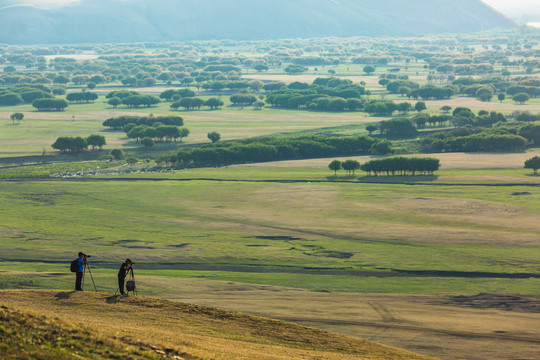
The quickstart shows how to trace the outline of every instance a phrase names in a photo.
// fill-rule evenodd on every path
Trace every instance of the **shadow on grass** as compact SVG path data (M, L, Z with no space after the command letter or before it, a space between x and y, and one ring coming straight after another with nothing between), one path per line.
M354 181L357 179L356 176L347 176L331 175L333 176L328 176L325 178L329 181Z
M57 300L68 299L74 294L77 292L75 291L64 291L56 294L55 297Z
M424 183L433 182L437 180L439 176L432 175L434 176L363 176L358 178L359 181L365 183Z
M106 303L109 304L115 304L119 302L122 298L124 296L120 295L113 295L106 298Z

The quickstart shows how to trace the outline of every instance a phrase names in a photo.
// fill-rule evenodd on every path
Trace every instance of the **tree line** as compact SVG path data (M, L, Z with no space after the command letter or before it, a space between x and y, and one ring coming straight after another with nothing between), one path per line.
M360 97L366 94L366 90L362 85L354 84L347 80L337 80L334 78L318 78L311 84L297 82L289 85L288 88L275 91L266 96L266 102L274 107L287 108L305 108L315 110L346 111L345 110L353 111L362 109L364 102Z
M173 125L158 125L158 123L149 126L147 125L138 125L131 123L124 126L122 130L124 131L129 138L136 139L137 143L140 139L149 138L157 142L166 142L177 141L179 138L181 142L183 138L188 136L190 132L187 128L183 128Z
M37 99L32 102L32 106L35 108L39 111L62 111L69 106L67 101L63 99L51 98L43 98L41 99Z
M178 110L178 108L182 107L186 110L192 110L196 109L198 110L203 106L207 107L211 110L219 109L220 107L224 105L223 101L215 97L205 100L195 97L187 97L174 101L169 107L173 110Z
M307 136L284 138L269 137L208 144L196 148L184 149L179 150L177 154L169 159L169 161L183 167L213 165L224 165L238 163L271 161L347 155L374 154L382 154L391 152L388 142L378 140L365 136L351 136L345 137L329 136L317 136Z
M0 89L0 106L12 106L19 105L24 103L28 104L32 103L36 99L48 98L52 98L53 90L46 86L39 84L20 84Z
M183 118L176 116L134 116L119 116L105 120L102 125L108 127L112 129L117 130L123 129L123 127L129 124L139 125L154 126L154 124L159 123L159 125L167 125L182 126L184 125Z
M98 100L98 95L95 93L83 91L84 92L71 93L67 94L66 99L67 100L71 102L81 103L82 102L87 102L85 103L94 102L97 98Z
M51 146L55 149L64 152L68 151L73 152L79 152L84 150L91 146L93 151L96 148L102 149L103 146L106 145L106 140L104 136L100 135L91 135L85 138L81 137L59 137Z
M433 158L426 158L390 157L388 158L368 161L360 166L361 170L366 172L370 175L381 176L379 175L394 176L398 175L403 176L408 175L413 176L424 175L432 176L440 167L440 160Z
M489 130L479 131L472 128L462 128L446 133L440 133L428 136L420 140L420 145L423 152L470 152L493 151L517 151L525 149L529 142L525 137L509 132L502 127L496 130Z

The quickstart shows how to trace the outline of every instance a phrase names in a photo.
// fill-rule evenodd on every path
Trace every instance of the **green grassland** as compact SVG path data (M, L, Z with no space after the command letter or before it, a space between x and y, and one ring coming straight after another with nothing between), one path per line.
M72 287L68 280L60 281L49 274L66 272L68 259L81 250L93 255L94 273L99 277L112 276L119 261L128 256L139 264L138 273L145 276L188 277L296 287L316 291L442 294L499 290L511 292L538 294L538 237L540 227L534 220L540 213L536 184L525 184L529 178L525 171L515 170L516 177L525 180L522 186L488 186L484 183L459 185L468 172L452 170L441 172L441 179L415 185L395 183L360 183L349 178L338 181L322 169L299 169L231 167L216 169L197 169L161 174L139 174L116 177L79 178L67 181L50 180L15 182L3 182L0 188L0 222L2 266L5 276L31 276L30 287ZM531 192L526 196L511 196L515 192ZM484 176L494 176L498 172L485 170ZM473 171L477 182L480 171ZM452 177L461 179L452 184ZM17 281L11 277L3 282Z
M348 126L357 126L362 133L367 133L364 129L366 124L379 120L371 118L360 112L344 113L324 113L266 108L259 110L254 110L250 107L243 108L226 105L222 110L180 111L169 111L170 103L164 102L155 107L134 109L119 108L115 109L103 102L104 98L100 98L96 103L84 104L72 104L63 112L37 112L29 105L0 108L0 157L10 157L28 155L41 155L44 149L48 154L57 153L50 146L59 136L87 136L93 134L105 135L107 142L105 149L119 148L132 151L141 151L142 147L120 131L112 131L102 126L102 122L108 118L121 115L176 115L184 118L184 126L190 130L190 135L179 144L158 144L151 151L167 151L185 145L209 142L206 134L211 131L220 132L222 140L227 140L283 133L292 133L320 128ZM9 117L13 112L23 112L26 118L19 124L13 124Z
M91 254L90 264L98 291L115 292L117 268L126 257L133 259L140 294L172 299L190 298L192 302L284 319L289 316L297 322L366 338L390 324L425 327L452 326L445 300L449 296L484 292L540 295L540 223L540 177L522 168L524 159L538 154L538 148L519 154L440 154L443 168L432 177L370 177L360 173L353 176L336 175L326 167L333 159L317 159L211 168L138 172L155 164L151 159L182 147L208 143L207 132L218 131L223 141L269 135L278 136L296 134L345 135L367 134L365 126L388 118L367 116L364 112L319 112L266 107L261 110L231 106L228 99L232 92L214 93L201 92L201 97L218 96L226 103L221 110L171 111L169 101L152 108L112 108L103 97L110 91L124 88L117 83L97 85L98 101L88 104L72 104L63 112L37 112L30 104L0 109L0 289L73 289L73 276L67 268L79 250ZM366 98L410 102L405 96L389 94L378 83L379 76L395 66L419 84L426 84L428 71L423 62L379 67L371 77L363 73L364 65L350 64L312 68L302 75L291 76L276 68L262 74L246 69L243 79L308 83L335 70L337 76L364 83L373 94ZM127 115L179 115L192 133L180 143L160 143L147 150L120 131L113 131L101 125L106 118ZM450 341L457 356L466 357L478 344L460 345L471 324L485 323L485 314L480 312L460 325L460 337L439 339L441 351L431 349L432 333L416 345L410 341L414 328L380 341L385 343L442 357ZM438 113L443 105L509 113L516 111L540 112L540 98L531 99L526 105L517 105L511 100L485 102L462 96L446 100L426 101L429 113ZM101 133L108 141L103 151L88 151L78 154L58 154L50 146L58 136L84 136ZM373 303L388 301L400 296L400 303L387 308L420 314L410 318L402 314L390 321ZM143 161L135 166L106 159L111 148L120 148ZM355 326L346 322L358 315L358 299L376 298L364 301L374 321ZM483 329L489 335L507 323L519 322L520 313L513 312L510 318L505 313ZM432 305L425 320L412 304L419 298ZM393 143L398 152L409 154L416 151L406 138ZM165 89L179 87L162 85L134 90L155 96ZM21 124L13 124L9 117L14 112L25 113ZM56 179L50 176L78 173L99 175ZM333 309L321 300L325 297L342 301ZM513 335L534 329L531 324L514 329ZM500 357L516 352L523 343L518 342ZM305 309L313 315L308 322L299 315ZM94 289L87 272L84 290ZM376 156L354 157L362 162ZM29 166L9 166L27 162L37 163ZM81 86L69 86L68 91L79 91ZM425 128L424 133L446 128ZM212 358L212 349L204 354Z
M212 96L220 97L226 103L221 110L181 111L171 111L169 102L162 102L155 107L131 109L121 106L114 108L106 103L105 94L114 90L127 89L118 82L101 84L93 91L101 95L95 103L79 104L72 103L62 112L38 112L29 104L5 107L0 107L0 157L14 157L47 154L58 154L49 146L60 136L86 136L99 133L107 138L106 149L119 148L140 153L143 149L140 145L129 139L120 131L111 131L101 125L104 120L110 117L121 115L159 115L172 114L184 117L186 127L192 132L181 144L157 144L149 153L175 150L178 146L204 143L208 141L206 134L211 131L219 131L223 140L239 139L257 136L300 132L324 128L342 128L353 127L356 133L367 133L364 126L386 119L378 117L369 117L364 112L318 112L302 110L289 110L266 107L261 110L255 110L251 107L230 106L229 96L235 93L230 91L218 93L201 91L199 97L206 99ZM301 75L291 75L284 73L282 69L275 69L262 73L246 69L242 79L259 79L267 81L282 81L286 83L298 81L311 83L315 78L328 76L328 70L336 70L336 76L350 79L356 83L363 81L372 93L367 99L383 99L398 102L411 101L406 97L395 94L391 94L378 84L379 76L391 68L401 68L399 75L408 75L412 80L422 84L427 84L426 76L428 72L421 63L396 62L380 68L371 76L362 72L365 65L353 64L344 64L322 67L310 67L309 71ZM515 104L510 97L500 104L495 98L490 102L482 102L472 97L463 97L459 96L448 100L426 101L429 113L439 113L442 106L447 105L453 107L464 106L476 111L482 110L497 111L509 114L515 111L527 111L536 112L540 110L540 98L532 98L524 105ZM159 84L154 87L139 88L133 89L145 94L158 95L163 90L180 86ZM22 112L26 118L19 124L13 124L9 117L14 112ZM68 92L81 91L82 86L69 84ZM503 69L498 65L497 70Z

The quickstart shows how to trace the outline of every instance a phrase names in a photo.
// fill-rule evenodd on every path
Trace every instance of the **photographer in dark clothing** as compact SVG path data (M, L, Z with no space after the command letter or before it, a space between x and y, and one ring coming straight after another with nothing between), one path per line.
M132 267L132 262L130 259L126 259L126 260L121 266L118 273L118 278L119 290L122 295L125 295L124 288L125 278L127 273Z

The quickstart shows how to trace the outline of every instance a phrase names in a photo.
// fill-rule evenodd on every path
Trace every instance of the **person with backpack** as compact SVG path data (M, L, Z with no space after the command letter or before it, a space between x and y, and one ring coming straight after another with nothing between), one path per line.
M132 268L132 261L128 258L121 266L118 273L118 278L119 290L121 295L127 295L124 291L124 287L125 279L126 276L128 271Z
M76 277L75 290L78 291L82 291L82 282L84 270L84 266L86 265L86 261L87 257L84 253L80 252L78 254L78 258L72 262L72 268L71 270L76 273Z

